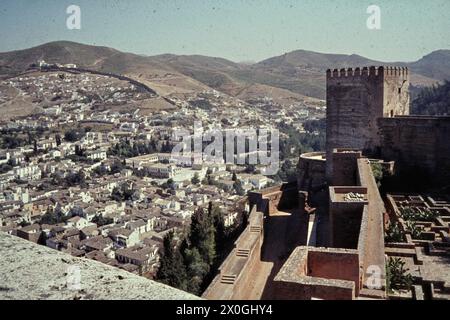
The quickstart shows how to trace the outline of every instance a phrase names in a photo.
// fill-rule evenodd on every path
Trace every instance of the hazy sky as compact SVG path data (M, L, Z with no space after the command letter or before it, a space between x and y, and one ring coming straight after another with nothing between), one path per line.
M68 40L90 44L109 46L124 51L150 55L165 53L184 54L198 54L223 57L236 61L257 61L297 49L334 53L358 54L374 59L389 61L409 61L416 60L435 49L450 49L450 0L442 0L250 0L70 0L0 0L0 52L26 48L55 40ZM69 30L66 26L66 9L71 3L81 7L81 30ZM378 5L381 10L381 30L369 30L365 24L369 15L365 12L370 4Z

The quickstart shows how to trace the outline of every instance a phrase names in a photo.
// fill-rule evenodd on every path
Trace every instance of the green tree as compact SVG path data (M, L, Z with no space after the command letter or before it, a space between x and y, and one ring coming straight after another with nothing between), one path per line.
M210 270L210 266L205 261L197 248L185 249L185 258L184 262L187 268L187 274L189 281L187 288L188 291L199 296L201 292L205 277L206 277Z
M173 231L167 234L164 238L163 242L164 246L163 253L160 260L160 266L156 276L157 280L173 287L178 288L182 290L188 290L188 280L185 266L183 261L183 257L180 252L175 246L174 235Z
M211 202L209 202L208 210L209 214L212 218L214 227L215 229L215 235L216 253L221 251L223 249L224 243L226 236L225 223L224 219L224 215L221 209L216 205L215 205Z
M117 187L117 186L113 188L111 195L111 199L118 202L122 201L122 194L119 187Z
M112 218L104 217L101 215L96 215L91 221L99 226L103 226L108 225L113 223L115 221Z
M60 134L56 134L55 137L55 139L57 146L60 146L61 144L62 143Z
M184 260L186 267L189 280L188 291L195 294L200 295L206 284L205 282L210 276L212 267L216 261L216 242L217 234L215 224L214 210L211 204L208 209L199 208L194 214L191 219L191 225L187 241L182 245L184 256Z
M243 196L245 195L245 191L242 185L242 182L240 180L236 180L233 185L233 187L236 193L237 194L241 196Z
M212 217L210 216L208 211L204 210L203 208L199 208L193 215L191 219L191 228L189 238L189 242L192 247L198 248L200 254L203 259L208 265L212 265L214 261L216 253L215 248L215 230Z
M379 163L372 163L371 166L371 170L372 168L373 175L377 183L378 188L379 187L381 186L381 182L383 178L383 168L381 164Z
M253 173L257 170L256 169L255 165L251 164L250 164L246 166L245 172L248 173Z
M192 179L191 178L191 183L195 185L199 184L200 182L199 176L198 173L195 173Z
M69 187L75 186L79 186L83 187L86 185L86 181L84 172L81 170L77 172L72 172L67 175L64 179L65 185Z
M74 142L78 141L85 136L86 133L84 129L82 128L78 130L74 129L71 129L65 132L64 137L65 140L69 142Z
M60 210L54 210L49 208L46 213L42 216L40 221L39 224L45 224L52 225L60 223L67 221L68 217L63 214Z
M121 172L124 168L124 166L122 162L115 160L111 165L110 169L111 173L112 174L116 174Z

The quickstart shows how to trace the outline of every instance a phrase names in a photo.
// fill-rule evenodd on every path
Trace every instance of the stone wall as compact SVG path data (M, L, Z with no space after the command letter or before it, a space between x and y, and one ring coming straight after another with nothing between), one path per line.
M76 258L64 253L0 232L0 300L110 300L164 300L175 299L179 300L199 298L188 293L147 279L105 264L84 258ZM79 274L79 288L77 288L77 278Z
M324 152L315 152L311 153L306 153L301 155L299 159L297 166L297 170L298 174L297 181L298 189L306 191L314 191L317 189L323 188L326 183L326 158Z
M353 186L356 184L357 174L357 159L362 157L362 152L350 149L335 149L332 155L333 169L331 180L331 185L338 186Z
M435 182L442 181L444 182L450 180L450 117L409 116L405 117L385 118L379 119L380 133L382 141L382 156L384 160L395 161L397 173L406 173L415 172L416 174L420 171L430 177Z
M258 211L260 211L267 215L276 214L280 210L292 208L297 206L298 202L298 191L296 183L286 183L284 184L264 189L257 192L249 192L248 197L250 205L251 206L255 205Z
M237 240L234 248L219 268L219 272L205 291L202 296L204 299L223 300L235 300L244 299L247 290L261 259L261 248L264 238L263 221L263 213L257 211L257 207L253 206L249 217L249 221L248 225Z
M411 172L420 173L434 182L444 182L450 180L450 144L448 140L450 136L450 117L409 116L410 103L409 92L409 71L405 68L379 67L370 68L327 71L327 142L326 147L327 159L331 158L334 149L349 148L362 151L363 156L381 158L388 161L395 161L398 172L407 175ZM332 180L334 171L342 177L346 175L345 166L341 166L338 170L332 170L337 161L327 161L326 168L328 183ZM300 174L299 182L306 181ZM309 169L307 164L302 167Z
M384 117L390 117L409 114L409 74L407 68L372 67L368 68L346 69L327 71L327 158L330 158L334 148L351 148L361 150L366 156L377 157L380 152L381 143L379 135L377 119ZM333 163L330 160L327 164L327 176L331 177Z
M369 160L365 158L361 158L357 160L358 164L358 177L357 184L367 189L367 196L369 200L364 212L361 227L358 250L362 256L361 263L362 261L363 282L365 286L372 275L371 270L378 269L380 274L382 289L378 290L379 297L385 297L386 276L385 271L384 240L384 217L387 211L375 180Z
M316 298L330 300L350 300L355 298L359 290L359 256L356 250L326 248L306 247L297 247L283 266L275 278L276 288L276 298L287 300L308 300Z
M344 170L347 176L337 176L336 181L348 186L330 186L329 231L331 237L332 248L300 247L296 248L275 278L276 286L276 297L282 299L353 299L362 297L379 298L386 298L385 289L384 232L383 219L386 211L371 169L370 161L366 158L362 158L359 152L338 149L334 150L336 154L329 158L331 162L336 159L340 164L334 168L344 166L349 170ZM378 272L380 281L377 288L372 287L370 280L374 272Z
M329 210L330 236L330 243L332 247L339 248L357 249L360 236L364 207L368 205L367 194L367 189L359 187L330 187L330 206ZM364 196L364 201L355 201L343 200L342 196L349 193L359 194Z

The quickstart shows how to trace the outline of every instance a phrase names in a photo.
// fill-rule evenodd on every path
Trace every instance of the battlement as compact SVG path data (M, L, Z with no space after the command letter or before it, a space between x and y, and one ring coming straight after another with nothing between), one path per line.
M409 77L409 71L407 67L382 66L378 67L372 66L370 67L358 67L354 69L350 68L334 69L335 70L328 69L326 75L327 73L327 79L340 78L368 77L393 76Z

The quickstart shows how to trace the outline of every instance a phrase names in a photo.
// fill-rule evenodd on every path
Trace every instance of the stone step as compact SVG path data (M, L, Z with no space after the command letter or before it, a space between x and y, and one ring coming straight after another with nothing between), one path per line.
M385 290L376 290L365 288L364 288L360 290L359 294L359 298L378 299L386 299L386 295L384 291Z
M224 274L226 275L222 275L221 279L221 283L226 284L234 284L234 283L236 279L236 275L230 275Z
M237 256L244 257L248 257L250 253L250 250L246 249L237 249L236 254Z
M442 287L442 291L445 293L450 293L450 282L445 282Z

